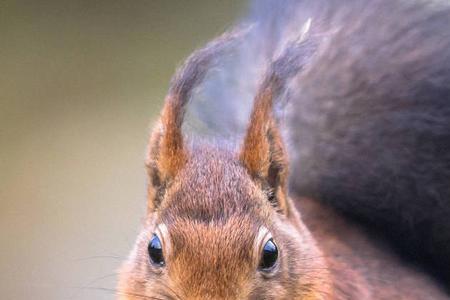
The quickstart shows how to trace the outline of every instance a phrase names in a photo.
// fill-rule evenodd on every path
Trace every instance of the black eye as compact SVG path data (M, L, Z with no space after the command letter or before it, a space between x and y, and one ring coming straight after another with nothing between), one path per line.
M148 251L151 262L156 265L160 266L164 266L165 263L163 255L162 246L161 242L159 238L156 234L154 234L151 239L148 246Z
M259 267L262 271L268 271L274 267L277 261L278 257L278 249L272 238L266 242L266 243L263 248L261 259Z

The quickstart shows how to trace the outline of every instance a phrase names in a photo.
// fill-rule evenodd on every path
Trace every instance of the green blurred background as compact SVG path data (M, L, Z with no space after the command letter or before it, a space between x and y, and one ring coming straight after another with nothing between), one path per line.
M198 0L194 1L142 0L4 1L0 2L0 241L0 289L2 299L112 299L115 285L115 271L132 246L144 214L145 202L145 174L143 164L145 146L150 126L159 112L170 78L176 67L190 52L227 28L245 10L246 4L237 0Z

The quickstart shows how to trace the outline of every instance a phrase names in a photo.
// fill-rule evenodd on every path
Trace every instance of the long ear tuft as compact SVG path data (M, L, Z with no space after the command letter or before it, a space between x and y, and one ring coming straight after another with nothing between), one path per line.
M146 164L149 176L148 195L148 207L149 211L153 211L160 205L166 189L188 160L189 155L184 145L182 127L186 106L191 96L192 91L204 78L209 69L226 50L236 42L237 38L241 37L246 31L242 30L237 30L224 34L215 40L207 44L207 46L193 53L175 75L172 80L168 95L167 95L158 126L154 130L150 139Z
M284 87L288 80L300 72L315 51L316 46L313 40L309 39L291 43L285 50L280 57L273 62L270 67L267 75L255 97L254 106L250 117L250 121L240 154L240 160L254 179L261 184L263 189L268 190L269 200L277 210L288 215L289 209L286 199L287 195L288 162L286 149L273 111L273 101L284 89Z
M279 211L288 214L288 209L286 200L287 192L288 161L284 144L275 118L273 114L272 104L275 91L279 88L279 82L274 75L265 80L255 99L255 101L249 124L239 158L255 181L259 182L264 190L268 190L269 200Z

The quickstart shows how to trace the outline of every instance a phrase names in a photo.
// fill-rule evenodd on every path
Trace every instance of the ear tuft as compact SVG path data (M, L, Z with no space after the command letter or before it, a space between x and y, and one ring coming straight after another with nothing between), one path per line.
M253 179L259 183L264 190L268 190L268 199L275 208L279 211L286 214L288 213L287 200L287 183L288 169L287 156L280 132L273 114L273 91L277 84L276 78L272 77L265 81L256 97L250 121L239 158Z
M148 205L149 211L153 211L160 205L166 188L175 177L178 172L182 169L188 159L188 155L187 151L183 145L183 138L181 126L184 113L180 105L180 101L172 96L168 96L163 109L158 126L154 129L149 142L148 156L146 160L146 165L149 178L148 193Z
M267 75L255 97L254 105L244 142L239 156L241 161L253 178L260 183L263 189L269 189L269 201L281 212L288 213L287 189L288 167L287 153L275 118L273 112L273 98L281 94L285 87L286 83L303 69L316 51L317 47L317 41L313 38L305 38L303 33L298 39L289 43L279 57L272 62L268 70ZM309 30L311 20L306 24L305 33Z
M183 108L181 107L180 101L176 99L176 96L169 96L166 102L161 118L162 128L162 132L159 143L159 148L160 150L157 165L158 169L161 175L161 180L167 181L174 177L184 165L187 159L187 153L183 146L182 125L182 121L184 114Z
M256 178L263 177L267 177L270 165L270 154L271 148L268 139L269 130L272 125L270 120L272 113L272 93L270 87L262 91L256 98L254 107L251 115L249 127L248 127L240 158L243 163L252 176Z
M152 133L148 150L148 155L146 163L149 177L148 192L148 208L149 212L153 212L158 208L162 201L167 187L172 183L176 176L186 163L188 159L188 153L184 146L182 130L182 125L185 113L185 107L190 99L192 90L201 82L208 71L221 55L233 45L249 30L239 30L227 32L215 40L211 42L205 47L195 52L187 59L185 63L176 73L172 80L168 95L160 118L159 125Z

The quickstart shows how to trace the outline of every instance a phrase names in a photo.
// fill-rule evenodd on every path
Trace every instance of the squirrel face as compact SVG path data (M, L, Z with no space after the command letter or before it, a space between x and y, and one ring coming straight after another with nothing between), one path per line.
M331 295L327 270L323 257L287 196L287 163L286 152L272 113L272 80L266 80L255 99L255 104L243 144L239 153L201 145L188 150L183 140L182 127L185 105L190 97L190 92L208 69L208 63L234 39L235 35L229 34L219 38L192 55L182 69L175 75L161 115L160 123L153 132L149 145L147 164L149 182L148 187L148 211L144 228L140 234L130 257L121 270L118 291L119 298L123 300L140 299L324 299Z
M149 213L146 222L130 258L121 271L120 299L141 299L138 295L145 297L184 299L309 299L323 299L327 273L318 275L317 270L323 267L323 263L319 258L320 254L308 232L299 222L297 213L288 215L276 210L259 183L252 178L244 166L231 153L208 147L202 147L192 151L191 156L165 193L158 210Z

